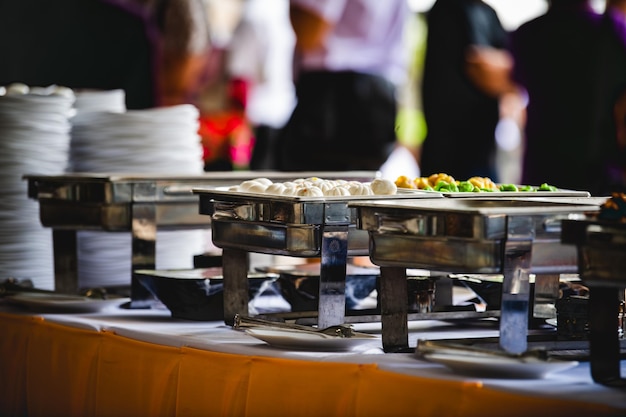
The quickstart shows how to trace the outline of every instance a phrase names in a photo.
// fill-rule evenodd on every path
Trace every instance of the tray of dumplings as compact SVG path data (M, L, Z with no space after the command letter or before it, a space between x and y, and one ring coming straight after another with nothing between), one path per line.
M195 188L194 193L200 196L200 213L211 216L213 242L220 247L227 247L278 255L318 256L321 250L322 233L336 227L343 232L348 231L348 249L367 253L368 244L367 233L356 229L356 210L348 206L349 202L372 200L399 199L443 198L442 193L417 190L400 190L392 180L376 178L366 181L339 178L305 177L287 181L278 181L265 178L250 179L229 187Z

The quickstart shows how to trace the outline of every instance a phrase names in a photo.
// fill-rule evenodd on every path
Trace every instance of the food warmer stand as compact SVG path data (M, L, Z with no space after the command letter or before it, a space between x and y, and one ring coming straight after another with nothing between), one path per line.
M553 197L527 197L525 193L504 193L485 193L475 198L452 198L469 196L462 194L451 194L442 199L432 200L397 200L354 202L349 205L357 210L357 228L369 232L370 242L369 254L373 263L381 266L381 313L383 348L387 352L408 350L407 310L405 305L396 301L406 297L406 268L417 268L448 273L489 274L502 274L503 278L500 313L499 346L509 353L521 353L527 349L528 313L530 298L529 274L534 273L537 281L543 276L558 289L559 274L577 273L576 248L560 243L561 219L575 218L597 210L604 200L589 197L587 192L555 193Z
M594 381L605 385L626 388L626 379L620 375L620 337L619 332L624 330L624 293L626 286L626 223L596 219L589 215L587 219L567 220L562 223L562 243L574 245L577 249L579 274L584 284L590 288L588 311L589 317L589 342L591 374Z
M77 230L101 230L109 232L128 232L132 233L131 258L131 270L155 268L157 230L210 229L210 218L198 212L198 196L193 193L194 188L206 186L228 186L258 177L259 173L251 171L209 172L195 176L157 174L91 173L75 173L59 175L25 175L24 179L28 181L28 197L39 201L40 219L43 226L52 228L54 256L55 291L72 294L78 292ZM133 277L129 277L131 296L131 308L148 308L154 301L152 295ZM266 172L262 174L268 178L286 181L309 173ZM375 178L376 172L356 171L342 174L349 179Z
M368 234L356 228L356 211L347 205L352 201L396 199L433 199L442 198L442 194L435 192L409 191L394 195L374 195L330 197L306 197L275 195L223 190L213 188L193 190L200 196L200 213L211 216L212 238L215 245L222 248L224 280L224 314L226 324L234 325L234 315L248 315L247 273L249 268L248 257L249 252L307 258L320 257L320 279L317 318L317 325L321 328L345 323L345 288L347 260L349 256L368 256ZM317 173L317 177L332 179L345 179L345 175L330 176Z

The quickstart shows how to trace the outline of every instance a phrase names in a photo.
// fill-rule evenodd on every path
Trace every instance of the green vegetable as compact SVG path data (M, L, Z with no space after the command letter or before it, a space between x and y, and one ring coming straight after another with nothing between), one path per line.
M533 192L537 190L532 186L529 185L519 186L519 191L526 192Z
M438 181L434 187L435 191L441 191L442 188L444 188L448 189L448 183L444 181Z
M473 192L475 188L473 184L468 181L461 181L458 185L458 190L461 192Z
M438 181L435 187L435 191L446 192L457 192L459 191L457 185L454 183L449 183L445 181Z
M554 186L552 186L546 183L544 183L539 186L538 191L558 191L558 188Z
M516 192L518 191L518 187L516 185L512 184L502 184L499 186L499 190L502 191L509 191Z

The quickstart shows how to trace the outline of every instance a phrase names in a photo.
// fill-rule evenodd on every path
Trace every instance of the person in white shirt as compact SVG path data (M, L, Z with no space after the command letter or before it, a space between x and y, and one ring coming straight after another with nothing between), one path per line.
M241 81L247 88L245 107L246 118L253 129L255 141L250 162L250 169L261 170L274 168L273 152L278 133L288 120L295 105L295 89L293 83L293 54L295 43L295 36L289 20L289 0L246 0L244 12L229 44L227 59L227 71L230 78Z
M295 77L297 105L280 138L278 153L278 169L286 171L324 170L328 171L363 170L378 170L386 160L396 145L395 123L397 110L396 88L404 79L406 71L406 53L403 41L403 32L409 11L405 0L291 0L290 16L296 36L295 65Z

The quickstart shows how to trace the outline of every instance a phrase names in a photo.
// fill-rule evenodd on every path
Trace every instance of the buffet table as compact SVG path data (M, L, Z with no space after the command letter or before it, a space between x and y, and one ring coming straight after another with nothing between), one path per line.
M220 322L198 322L173 319L167 310L122 309L115 304L95 312L63 314L37 312L0 300L0 387L0 415L5 416L209 416L457 416L626 416L626 398L623 391L596 384L591 379L588 362L582 362L573 368L538 379L500 379L460 376L441 365L422 360L409 353L383 353L380 338L348 352L313 352L278 349ZM491 337L497 334L497 326L458 325L434 320L409 323L411 345L419 338ZM380 323L356 324L358 330L380 335ZM622 361L622 374L626 368L626 361Z

